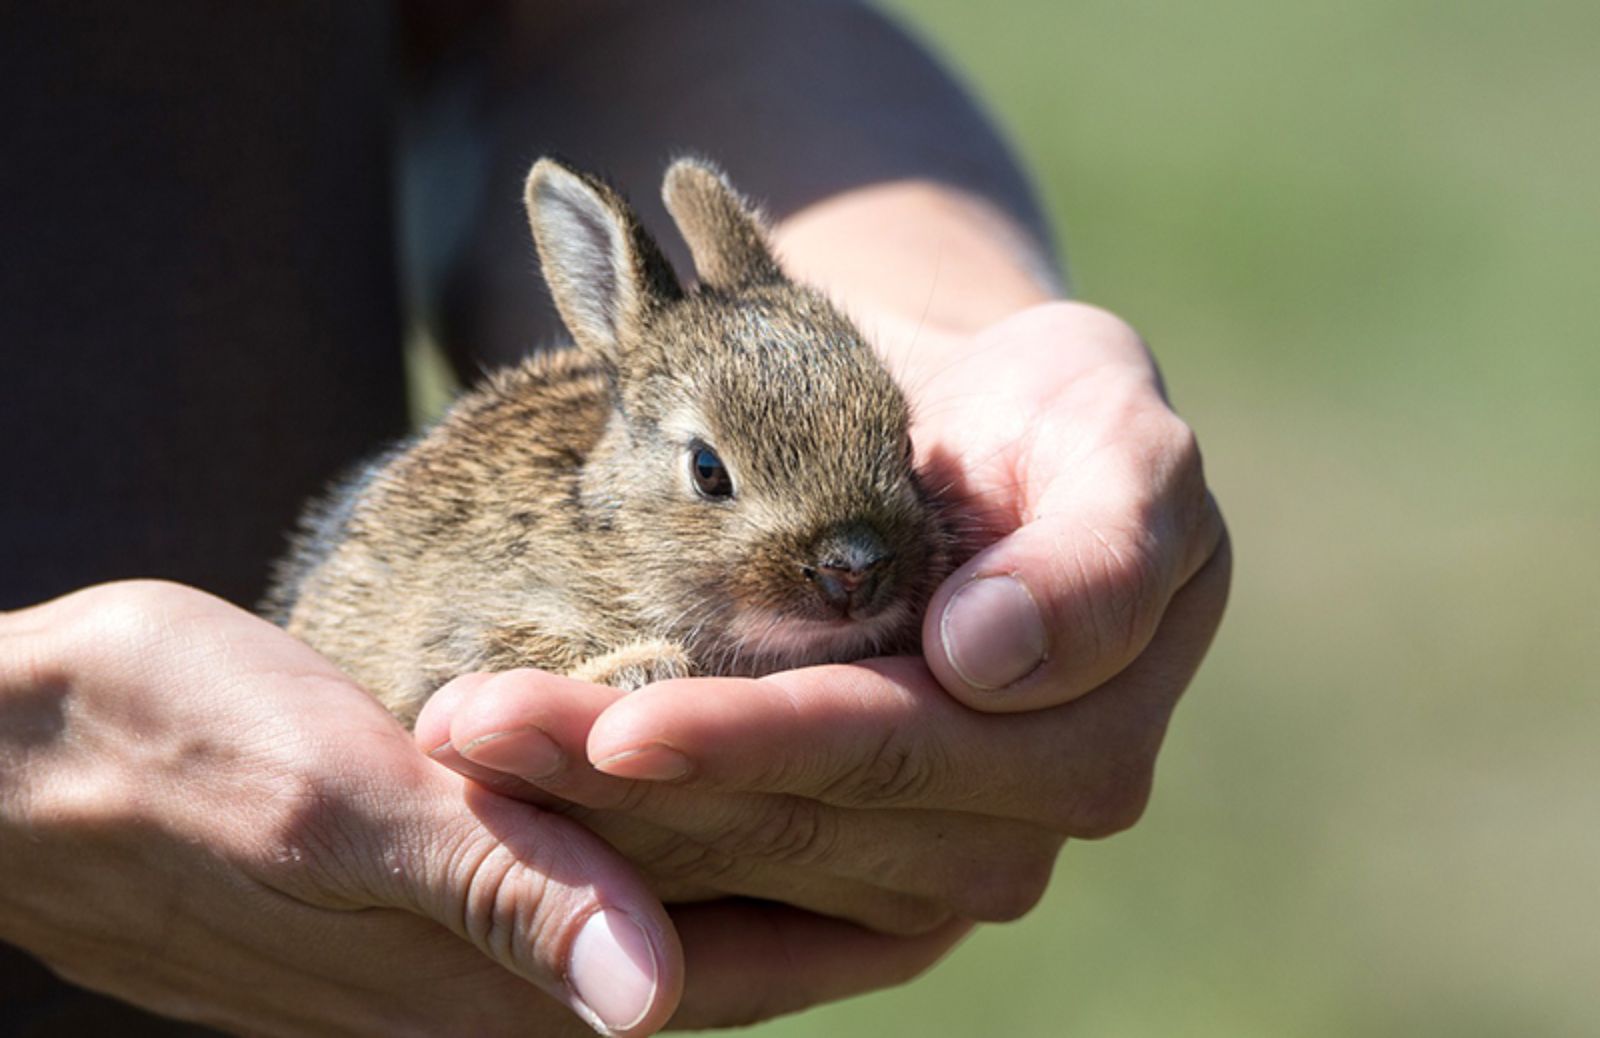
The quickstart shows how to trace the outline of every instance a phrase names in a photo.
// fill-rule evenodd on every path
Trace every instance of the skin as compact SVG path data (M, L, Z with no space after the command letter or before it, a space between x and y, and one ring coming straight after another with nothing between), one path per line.
M660 973L637 1021L609 1033L651 1034L674 1012L689 1025L727 1024L900 981L933 961L953 936L941 930L920 941L898 941L777 907L735 913L724 906L689 906L668 916L629 866L590 833L562 818L490 794L424 759L385 710L314 652L266 622L193 589L157 581L104 585L0 617L0 877L0 938L28 948L67 978L165 1014L258 1034L586 1034L569 981L578 931L601 908L628 914L648 933Z
M101 586L0 618L0 938L32 951L70 979L170 1015L263 1033L565 1033L582 1031L568 984L578 932L600 907L626 912L647 931L659 980L616 1034L746 1022L907 980L934 962L977 920L1017 916L1038 898L1064 835L1105 835L1139 816L1165 724L1219 620L1229 572L1227 546L1188 430L1170 412L1148 353L1122 321L1058 299L1027 188L982 118L917 49L852 4L727 3L637 9L621 20L608 5L409 5L439 17L417 67L453 50L452 28L501 15L487 67L520 135L491 148L489 181L520 184L533 138L612 158L607 167L648 198L663 156L693 140L784 217L776 240L790 268L838 295L889 357L919 409L918 448L988 545L935 596L922 661L902 660L800 671L729 687L664 683L629 697L535 673L466 677L434 699L416 734L434 765L364 693L290 637L192 588L146 583ZM505 360L534 336L523 229L488 205L450 276L473 291L444 301L449 342L467 369ZM1002 689L974 688L944 651L943 608L971 575L1017 573L1040 608L1044 663ZM537 68L634 123L572 106L521 103L518 85ZM793 57L841 49L831 74L795 91ZM744 63L705 62L694 41L710 34ZM723 900L722 893L765 893L786 905ZM770 141L805 141L806 163ZM564 812L616 841L611 851ZM861 106L893 92L898 107Z
M578 817L638 863L665 898L764 895L899 935L929 933L951 921L1013 919L1037 903L1065 838L1106 836L1134 824L1149 798L1156 758L1172 712L1210 644L1226 600L1231 561L1224 526L1206 486L1193 434L1169 407L1151 354L1127 324L1098 308L1051 300L1022 234L973 198L925 184L904 184L843 196L778 228L777 243L795 272L845 271L829 288L876 338L913 400L920 460L944 486L981 550L940 587L929 607L922 660L898 659L794 671L761 679L675 679L626 695L530 671L461 678L436 696L417 723L417 742L438 760L501 791ZM999 574L1020 579L1038 610L1044 659L999 687L976 686L951 659L944 611L970 582ZM897 278L877 283L866 271L906 271L934 253L962 294L918 301L927 317L911 315ZM1016 626L992 601L980 601L994 631Z

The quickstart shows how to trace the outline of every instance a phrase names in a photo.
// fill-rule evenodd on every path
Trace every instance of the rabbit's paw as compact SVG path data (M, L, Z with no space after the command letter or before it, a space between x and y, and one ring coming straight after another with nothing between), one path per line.
M568 676L593 683L604 684L631 691L653 682L690 676L693 672L691 660L681 646L667 640L652 639L634 642L585 661L570 671Z

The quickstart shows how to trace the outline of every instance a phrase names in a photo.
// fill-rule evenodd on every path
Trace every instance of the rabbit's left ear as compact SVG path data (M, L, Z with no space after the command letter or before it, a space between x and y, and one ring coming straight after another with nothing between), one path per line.
M783 274L771 252L761 218L754 207L739 195L718 168L703 160L685 157L670 165L663 183L663 201L689 246L701 282L716 288L729 289L744 285L783 280Z
M624 350L652 311L682 297L682 289L662 253L620 194L602 181L547 157L536 162L527 181L524 200L546 280L559 312L576 343L620 367Z

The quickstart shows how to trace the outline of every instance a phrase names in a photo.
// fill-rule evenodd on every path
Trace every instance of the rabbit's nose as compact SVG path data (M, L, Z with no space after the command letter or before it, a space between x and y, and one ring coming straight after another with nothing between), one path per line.
M815 584L825 599L846 614L872 600L887 564L893 558L879 535L869 527L855 526L841 531L824 541L817 553L815 564L803 567L804 576Z
M881 560L876 560L866 569L820 566L814 568L814 579L826 599L832 604L842 607L854 606L868 601L876 587Z

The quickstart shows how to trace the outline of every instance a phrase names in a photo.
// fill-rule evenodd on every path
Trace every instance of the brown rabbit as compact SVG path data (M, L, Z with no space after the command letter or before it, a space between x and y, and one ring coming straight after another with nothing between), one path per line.
M698 160L679 160L666 173L662 197L692 251L701 285L687 293L621 196L602 181L545 158L527 179L526 206L547 282L575 346L533 356L463 396L428 433L382 458L307 514L266 606L280 623L342 666L408 725L432 691L460 672L532 666L629 689L657 679L698 674L761 674L796 666L916 649L924 602L950 568L949 536L914 470L906 399L856 329L819 295L786 279L768 248L760 218L716 169Z

